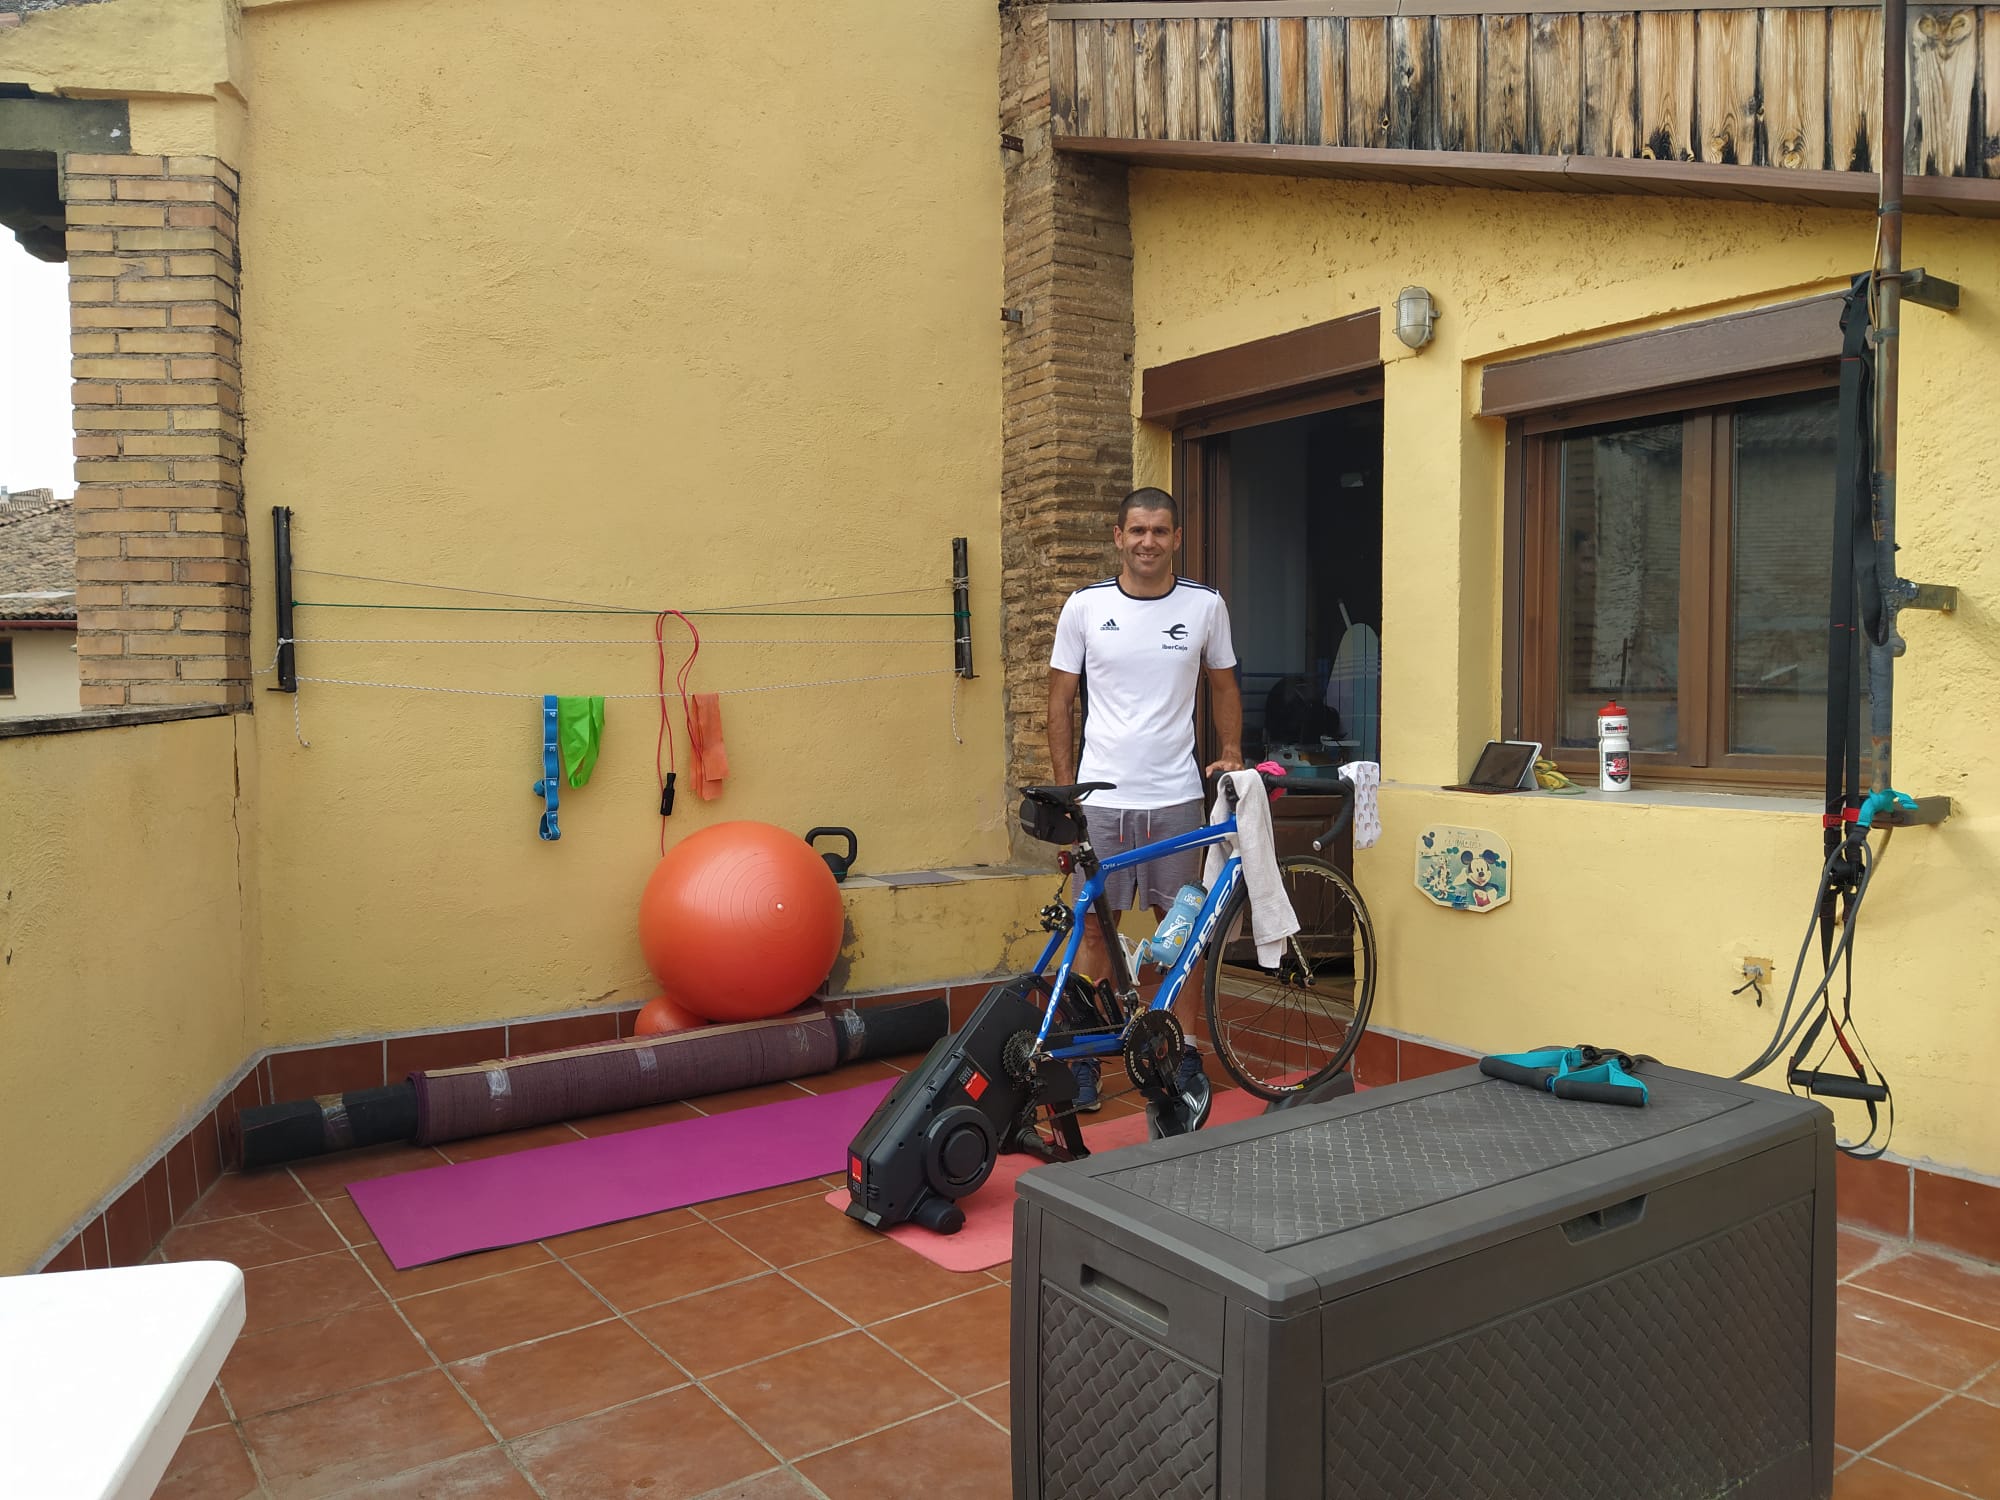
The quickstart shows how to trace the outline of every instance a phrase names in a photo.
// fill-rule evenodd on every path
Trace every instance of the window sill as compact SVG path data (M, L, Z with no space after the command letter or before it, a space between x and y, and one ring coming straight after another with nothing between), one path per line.
M1605 792L1589 785L1575 793L1538 790L1493 797L1484 794L1453 792L1411 783L1387 783L1390 788L1406 790L1432 790L1466 803L1531 799L1538 802L1606 806L1684 807L1711 811L1738 811L1820 815L1824 798L1793 791L1758 792L1741 790L1701 789L1684 786L1637 786L1626 792Z

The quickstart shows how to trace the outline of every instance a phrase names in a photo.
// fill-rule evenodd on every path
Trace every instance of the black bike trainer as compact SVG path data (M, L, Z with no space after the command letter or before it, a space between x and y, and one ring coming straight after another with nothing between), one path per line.
M952 1234L964 1226L964 1214L956 1202L986 1182L1001 1151L1015 1148L1039 1101L1031 1085L1011 1076L1002 1059L1010 1039L1025 1034L1031 1040L1041 1023L1045 991L1032 977L994 985L961 1030L936 1042L922 1064L899 1081L849 1145L847 1215L875 1229L913 1221L938 1233ZM1043 1069L1042 1100L1069 1082L1068 1068Z

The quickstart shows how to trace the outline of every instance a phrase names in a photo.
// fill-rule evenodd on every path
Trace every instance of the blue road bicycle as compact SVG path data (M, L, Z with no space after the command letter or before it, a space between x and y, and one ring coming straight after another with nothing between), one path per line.
M1044 841L1062 845L1057 864L1066 877L1083 877L1073 903L1051 902L1040 914L1050 939L1025 983L1042 1012L1038 1031L1011 1037L1004 1066L1017 1080L1035 1079L1066 1155L1078 1144L1065 1069L1049 1065L1119 1056L1134 1087L1145 1100L1154 1135L1176 1134L1200 1126L1207 1103L1178 1087L1187 1032L1175 1008L1197 965L1202 965L1206 1036L1228 1073L1251 1094L1279 1103L1309 1091L1345 1068L1366 1030L1375 983L1375 943L1368 911L1351 881L1329 861L1307 855L1280 856L1279 873L1300 923L1273 967L1260 965L1252 937L1241 857L1231 853L1209 890L1185 941L1149 1002L1143 997L1105 892L1108 876L1167 855L1218 844L1237 832L1233 789L1226 820L1100 860L1089 841L1081 803L1094 791L1113 789L1109 783L1024 787L1023 830ZM1086 920L1099 922L1112 973L1088 981L1074 972ZM1342 805L1334 823L1311 842L1315 852L1328 848L1353 818L1352 790L1341 785ZM1286 789L1285 778L1263 774L1266 792Z

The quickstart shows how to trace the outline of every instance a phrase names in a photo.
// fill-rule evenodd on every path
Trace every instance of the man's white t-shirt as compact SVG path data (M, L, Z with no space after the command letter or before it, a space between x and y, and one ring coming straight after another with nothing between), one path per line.
M1082 676L1086 708L1078 780L1115 783L1116 790L1091 794L1091 806L1143 809L1160 808L1200 799L1203 787L1195 752L1194 702L1203 667L1230 668L1236 665L1226 605L1215 589L1178 577L1169 593L1153 599L1126 595L1116 578L1075 591L1064 604L1057 624L1051 667Z

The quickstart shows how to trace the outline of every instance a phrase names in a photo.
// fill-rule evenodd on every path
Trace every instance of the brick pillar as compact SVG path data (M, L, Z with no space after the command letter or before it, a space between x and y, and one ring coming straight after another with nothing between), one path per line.
M1008 153L1004 200L1004 298L1024 319L1009 326L1003 367L1002 580L1004 687L1009 786L1047 777L1046 668L1060 605L1073 588L1108 575L1116 561L1108 539L1117 503L1131 487L1133 326L1130 229L1124 166L1059 155L1051 146L1047 21L1044 4L1017 0L1002 7L1001 132L1019 137L1025 149Z
M212 158L69 154L62 163L71 303L77 493L78 651L84 707L249 703L250 695L248 564L242 491L235 170Z

